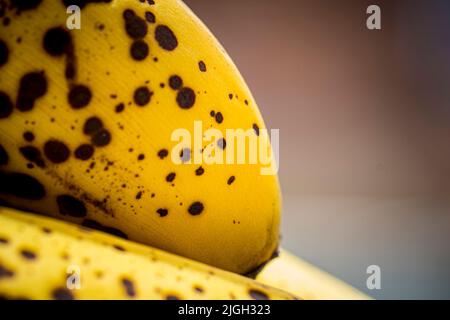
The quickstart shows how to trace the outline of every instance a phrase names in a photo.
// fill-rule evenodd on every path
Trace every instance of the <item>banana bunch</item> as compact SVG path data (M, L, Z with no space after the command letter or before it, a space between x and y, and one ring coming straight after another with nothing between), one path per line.
M257 143L263 154L271 154L270 142L259 110L246 84L223 48L197 17L179 0L27 0L0 0L0 203L5 206L43 214L66 222L19 213L11 209L0 208L0 294L8 298L58 299L123 298L201 298L238 299L293 298L289 295L238 275L256 273L276 255L279 244L281 200L277 174L262 174L274 161L251 161L250 147L240 145L229 132L235 130L246 132L244 138ZM80 267L81 289L67 290L74 279L67 268ZM262 282L285 286L284 281L273 281L274 273L269 271L259 276ZM295 287L286 286L299 296L312 297L301 285ZM284 251L281 260L275 260L268 270L280 264L284 268ZM295 269L291 263L286 263L287 270ZM243 162L239 153L242 148L245 153Z

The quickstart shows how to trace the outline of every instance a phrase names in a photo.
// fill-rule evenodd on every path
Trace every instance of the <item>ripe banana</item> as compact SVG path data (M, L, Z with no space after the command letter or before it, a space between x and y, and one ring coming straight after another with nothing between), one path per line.
M267 134L263 134L265 127L256 103L235 66L215 38L190 10L179 0L149 1L123 0L82 1L72 0L37 0L27 1L5 0L0 7L0 18L7 22L0 29L0 199L9 206L31 210L94 228L241 274L250 272L271 258L277 248L281 205L277 176L260 174L266 164L261 162L242 164L195 163L192 159L227 156L239 146L226 139L226 129L250 129L253 138L268 143ZM218 130L222 137L201 140L198 146L171 139L171 134L183 128L194 134L194 121L201 121L199 128L203 132L210 128ZM77 26L76 10L67 15L66 8L71 4L77 4L81 9L79 17L80 29L68 30L66 23Z
M280 290L271 288L244 277L145 246L92 230L49 218L40 217L7 208L0 207L0 296L11 299L23 298L32 299L247 299L295 299L295 297Z
M265 265L256 276L256 281L263 284L289 292L300 298L305 300L340 299L371 299L356 289L338 279L303 260L282 249L278 256ZM0 215L6 216L13 219L38 226L43 229L57 230L71 236L76 237L80 235L80 229L70 224L60 222L56 220L39 216L32 214L25 214L17 210L4 208L0 210ZM99 232L83 233L83 238L114 247L118 247L122 250L145 256L154 256L162 251L157 250ZM168 255L163 252L163 256ZM165 260L160 257L159 260Z
M316 267L284 250L280 250L280 255L268 263L256 277L257 281L292 293L303 299L308 300L365 300L371 298L358 290Z

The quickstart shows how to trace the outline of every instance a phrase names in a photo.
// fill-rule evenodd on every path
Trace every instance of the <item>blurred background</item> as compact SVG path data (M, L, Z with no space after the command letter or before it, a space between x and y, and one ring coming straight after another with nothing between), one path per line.
M225 1L187 0L185 1L215 34L238 66L258 102L268 128L280 128L280 178L284 197L283 246L374 297L387 299L450 298L450 135L450 0L434 1L294 0L229 0ZM366 25L366 9L372 3L381 7L382 30L367 30ZM374 264L381 267L381 290L368 290L366 286L366 267Z

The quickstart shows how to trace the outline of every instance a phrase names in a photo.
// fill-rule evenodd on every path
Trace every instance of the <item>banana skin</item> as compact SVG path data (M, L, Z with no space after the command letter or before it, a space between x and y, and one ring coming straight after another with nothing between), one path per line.
M371 298L358 290L298 257L286 250L281 249L278 257L268 262L256 277L257 281L292 293L305 300L367 300Z
M245 300L262 299L296 299L293 295L274 289L250 279L197 262L100 232L50 218L37 216L8 208L0 207L0 296L9 299L197 299L241 299Z
M216 129L225 137L227 129L250 129L252 138L268 142L264 123L254 99L238 71L219 43L202 23L180 0L155 1L113 0L96 1L40 0L22 1L6 0L0 15L9 22L0 28L0 199L9 206L46 214L155 247L230 271L245 274L269 260L278 247L281 201L277 175L261 175L264 163L230 164L196 164L193 160L195 156L219 154L225 156L238 146L222 138L201 141L199 146L188 145L172 153L181 143L171 139L172 132L183 128L192 133L195 121L201 121L201 130ZM80 6L80 29L68 30L66 23L74 18L66 10L71 3ZM173 163L172 156L180 158L183 164Z
M285 249L281 249L278 256L274 258L259 270L255 278L257 282L267 286L276 288L290 293L303 300L365 300L371 298L358 290L298 257L295 256ZM1 215L29 224L36 225L43 229L57 230L66 234L76 237L80 235L80 229L68 223L62 223L54 219L44 217L22 212L17 210L2 208L0 212ZM157 256L160 261L165 259L156 255L160 254L164 257L168 254L157 250L99 232L83 233L83 238L87 239L113 247L119 246L128 252L132 252L144 256ZM191 264L191 268L197 264Z

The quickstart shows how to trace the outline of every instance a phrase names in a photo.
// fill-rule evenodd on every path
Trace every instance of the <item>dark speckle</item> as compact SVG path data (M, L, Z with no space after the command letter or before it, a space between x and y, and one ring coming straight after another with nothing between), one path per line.
M72 42L71 36L69 32L65 30L61 27L55 27L48 30L45 34L43 40L43 46L45 51L49 54L53 56L60 56L67 53L71 50Z
M149 52L149 47L147 43L145 41L141 40L135 40L132 44L130 48L130 53L133 59L137 61L141 61L143 60L148 56Z
M135 297L136 295L136 293L134 285L132 281L126 278L122 279L122 285L124 286L126 293L129 297Z
M139 191L136 195L135 199L136 197L136 200L140 200L142 197L142 191Z
M198 215L202 213L204 209L204 205L200 202L196 201L197 202L192 203L188 209L188 212L192 215Z
M33 252L29 250L25 249L24 249L20 252L22 256L23 257L28 260L35 260L36 258L36 254Z
M96 23L96 26L95 26L99 31L103 31L105 29L105 25L102 23Z
M172 75L169 79L169 85L172 89L177 90L182 87L183 83L182 78L177 75Z
M9 17L5 17L3 20L3 25L5 26L9 26L9 25L11 21Z
M230 176L227 181L227 184L230 185L235 181L235 176Z
M24 147L20 147L19 150L23 157L29 161L35 164L39 167L41 168L45 168L45 162L43 158L40 150L33 146L26 146Z
M226 148L226 140L223 138L221 138L217 140L217 144L219 148L224 149Z
M222 123L224 119L223 116L221 112L217 112L215 115L215 121L219 124L221 124Z
M126 251L125 248L119 245L115 245L117 244L113 245L113 249L114 248L119 251L125 252Z
M87 119L84 125L83 132L87 135L92 135L100 131L103 127L103 122L97 117L91 117Z
M200 60L202 61L199 61L198 66L199 66L199 70L202 72L206 72L207 71L206 64L205 65L204 61Z
M185 87L181 89L180 89L177 95L177 96L176 100L180 108L184 109L188 109L192 107L195 103L196 97L195 93L191 88Z
M77 85L73 87L72 87L69 93L68 97L68 101L72 108L75 109L79 109L83 108L87 106L91 100L92 96L92 94L90 90L87 86L81 85Z
M160 47L168 51L171 51L175 49L178 45L178 41L175 35L171 29L167 26L163 25L158 25L155 30L155 38L158 43Z
M23 11L35 9L36 8L41 4L42 0L12 0L11 3L13 8L16 8L19 13Z
M180 154L180 158L182 161L183 162L188 162L190 160L191 156L191 150L189 148L185 148L181 150Z
M198 293L203 293L204 291L204 289L202 287L198 286L194 286L194 291Z
M44 187L38 180L31 176L25 174L19 173L5 173L0 171L0 193L4 194L8 194L17 197L25 199L34 200L39 200L45 197L46 193Z
M18 94L17 99L17 108L21 111L27 111L31 110L34 106L35 100L43 96L47 91L47 80L43 71L39 72L31 72L26 74L22 77L20 81Z
M148 11L146 12L145 13L145 17L147 22L151 23L155 23L156 19L155 20L155 16L152 12Z
M158 151L158 154L157 154L160 159L163 159L168 156L168 150L166 149L162 149Z
M257 136L259 136L260 132L260 129L258 125L254 123L253 126L253 128Z
M34 141L35 137L33 133L29 131L25 131L27 132L24 132L23 137L25 141L30 142Z
M84 160L82 161L88 160L92 157L94 153L94 149L92 145L86 144L81 144L75 151L75 156L77 159Z
M166 298L166 300L179 300L181 299L177 296L173 295L167 295Z
M0 165L7 165L9 161L9 156L8 154L2 145L0 145Z
M83 202L70 195L59 195L57 198L57 202L60 214L78 218L87 216L87 210Z
M84 219L82 223L82 226L101 231L126 239L128 239L128 236L122 231L116 228L111 227L103 225L98 222L94 220L88 219Z
M139 154L138 157L138 161L141 161L145 159L145 155L143 154Z
M195 174L198 176L200 176L204 174L204 168L201 166L195 170Z
M93 144L98 147L103 147L109 144L111 140L111 135L109 131L105 129L102 129L93 135L91 140L92 144Z
M52 297L56 300L73 300L75 299L71 291L70 291L66 288L58 288L52 291Z
M126 9L123 13L123 18L126 19L130 19L135 15L134 11L130 9Z
M134 93L134 99L135 103L139 106L143 106L147 105L150 101L151 97L153 94L147 87L143 86L138 88L137 88Z
M166 176L166 180L167 182L171 182L175 179L176 175L176 173L172 172L170 173Z
M5 238L0 237L0 244L8 244L9 242L9 240Z
M5 268L4 266L0 265L0 279L5 278L12 278L14 276L14 272L10 270Z
M1 91L0 92L0 119L6 118L12 113L13 109L13 105L9 96L5 93Z
M215 111L213 110L210 111L210 116L213 117L215 116Z
M125 107L125 104L123 103L118 104L115 108L115 112L117 113L120 113L124 111Z
M45 143L44 148L44 153L47 158L52 162L56 164L59 164L64 162L68 159L70 155L70 151L68 147L63 142L56 140L50 140Z
M134 11L128 9L124 11L123 16L125 20L125 28L127 33L131 38L136 39L140 39L144 38L147 33L147 25L144 20L136 15L135 15Z
M249 294L253 299L258 300L269 300L269 298L267 294L259 290L255 289L250 289L249 292Z
M161 208L156 211L159 215L160 217L164 217L168 215L168 210L166 209Z
M9 51L8 47L4 41L0 39L0 67L6 64L8 60L9 56Z
M231 101L233 98L233 94L230 93L228 96Z

